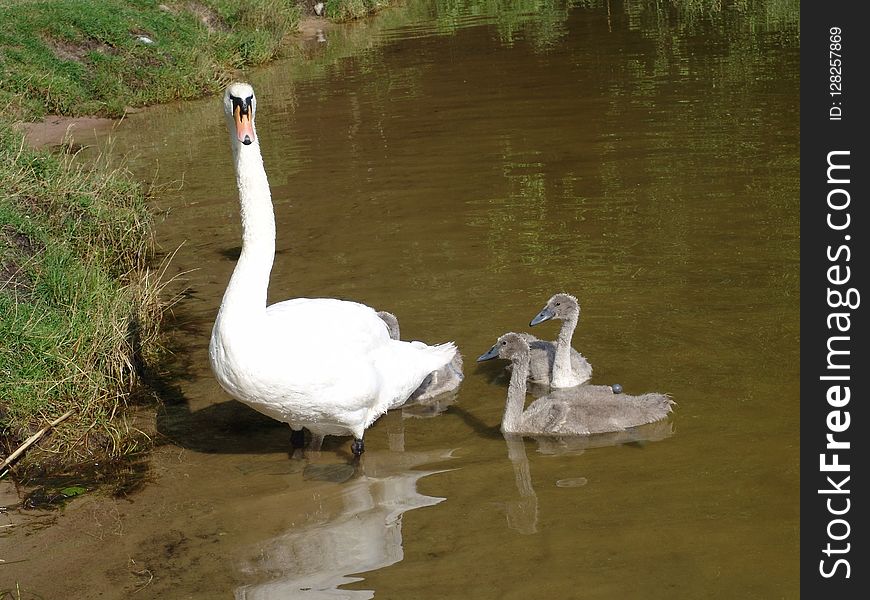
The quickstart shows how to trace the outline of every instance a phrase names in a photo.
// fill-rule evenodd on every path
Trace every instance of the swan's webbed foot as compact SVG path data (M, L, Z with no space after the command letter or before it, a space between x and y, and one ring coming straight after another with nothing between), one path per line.
M361 455L364 451L364 442L362 438L355 438L351 446L351 449L355 459L359 459Z

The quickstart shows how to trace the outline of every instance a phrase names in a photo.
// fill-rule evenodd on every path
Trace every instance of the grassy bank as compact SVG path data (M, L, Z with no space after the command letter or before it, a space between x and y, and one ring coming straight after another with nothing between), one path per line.
M120 456L135 450L142 437L126 425L123 410L137 386L142 367L158 355L157 337L162 307L156 278L147 268L152 256L151 221L143 189L124 172L98 165L82 166L67 155L53 155L28 149L8 125L0 126L0 374L0 430L4 456L39 428L71 408L75 413L51 434L51 443L32 453L22 465L50 467L100 456Z
M239 67L265 62L277 54L285 36L295 30L300 13L295 0L201 0L184 2L135 0L13 0L0 6L0 106L28 121L49 113L73 116L88 115L119 117L127 107L201 96L219 89Z
M301 16L312 13L314 1L304 0L58 0L13 0L0 4L0 107L24 120L35 120L47 114L120 117L125 109L174 100L197 98L221 89L239 69L269 61L280 53L290 35L296 32ZM387 5L389 0L325 0L325 16L338 22L366 16Z
M324 7L324 16L336 22L343 22L361 18L374 13L390 4L392 0L326 0Z

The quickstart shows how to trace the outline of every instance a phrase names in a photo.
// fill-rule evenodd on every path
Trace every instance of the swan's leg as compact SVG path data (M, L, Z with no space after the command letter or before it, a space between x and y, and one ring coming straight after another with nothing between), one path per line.
M353 453L355 458L359 458L364 451L364 442L362 437L358 438L355 438L352 444L351 449Z
M311 438L308 445L308 450L320 452L324 437L323 435L316 434L312 433Z
M305 444L305 436L303 427L297 430L291 427L291 437L290 435L291 446L295 449L299 449L304 448Z
M389 450L396 452L404 452L404 429L403 416L402 412L404 409L390 411L382 417L386 430Z
M293 429L291 426L291 437L290 435L291 447L290 456L294 459L300 459L304 458L305 446L305 428Z

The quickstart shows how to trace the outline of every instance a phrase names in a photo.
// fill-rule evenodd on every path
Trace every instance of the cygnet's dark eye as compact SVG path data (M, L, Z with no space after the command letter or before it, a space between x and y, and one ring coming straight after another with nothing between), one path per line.
M503 346L506 345L506 341L502 341L501 343Z
M555 306L560 306L560 302L556 302L558 303L555 303Z

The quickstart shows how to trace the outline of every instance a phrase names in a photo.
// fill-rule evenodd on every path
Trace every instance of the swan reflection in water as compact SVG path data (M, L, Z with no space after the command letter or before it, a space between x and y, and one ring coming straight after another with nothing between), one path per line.
M660 441L673 435L673 424L669 421L660 421L616 432L579 436L546 436L534 437L538 445L538 452L547 455L581 454L588 449L622 445L641 445L647 442ZM508 527L522 534L533 534L537 532L538 512L538 500L533 484L523 435L504 433L508 451L508 458L512 463L519 499L506 503L505 510ZM575 487L574 483L583 480L583 478L558 480L555 484L561 487Z
M241 586L235 593L236 600L273 600L293 598L364 600L374 597L374 591L337 589L342 585L363 580L349 575L379 569L403 560L402 515L406 511L441 503L444 498L423 495L417 492L417 480L445 470L412 470L418 465L440 462L450 458L452 451L438 450L428 452L367 452L361 474L341 485L342 509L339 515L301 528L296 528L260 544L256 552L258 556L243 566L243 571L258 580L270 577L266 582Z

